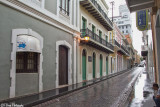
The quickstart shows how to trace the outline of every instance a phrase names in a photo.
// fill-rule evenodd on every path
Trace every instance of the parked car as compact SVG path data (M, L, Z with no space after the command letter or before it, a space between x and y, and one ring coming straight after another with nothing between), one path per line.
M139 64L138 67L144 67L144 64Z

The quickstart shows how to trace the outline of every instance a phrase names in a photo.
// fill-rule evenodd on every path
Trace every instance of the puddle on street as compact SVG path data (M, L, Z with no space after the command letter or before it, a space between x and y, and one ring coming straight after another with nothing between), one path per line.
M143 71L138 78L136 82L133 90L130 97L130 101L128 102L130 102L128 106L129 107L142 107L143 103L148 97L152 91L150 87L150 84L146 81L148 81L148 79L146 71Z

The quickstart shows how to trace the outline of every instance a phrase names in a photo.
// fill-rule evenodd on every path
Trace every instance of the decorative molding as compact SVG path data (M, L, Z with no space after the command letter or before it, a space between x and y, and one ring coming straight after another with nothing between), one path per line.
M71 85L72 83L72 47L69 43L64 40L59 40L61 41L57 41L56 44L56 82L55 80L56 84L56 88L59 88L59 46L62 45L66 46L68 49L68 85Z
M27 3L22 3L21 1L13 0L0 0L0 3L2 3L17 10L22 12L44 22L56 27L67 32L71 34L74 34L74 32L79 32L79 31L78 27L74 27L74 25L68 24L69 23L65 21L60 19L59 18L57 15L55 15L42 7L42 8L37 6L33 6Z
M43 47L43 38L37 33L33 31L31 30L33 29L13 29L12 32L12 41L11 39L12 46L11 59L11 63L10 76L11 80L10 93L10 98L11 98L15 97L16 87L16 57L17 43L16 45L17 41L17 36L22 34L25 35L29 35L35 37L39 40L40 40L41 49L40 54L40 59L39 74L39 91L40 93L43 89L42 77L43 73L42 65L43 59L42 51Z

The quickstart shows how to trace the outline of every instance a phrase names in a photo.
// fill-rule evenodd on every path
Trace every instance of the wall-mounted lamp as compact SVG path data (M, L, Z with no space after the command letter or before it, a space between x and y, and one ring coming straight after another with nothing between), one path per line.
M89 40L89 36L85 36L84 38L86 42L87 41Z

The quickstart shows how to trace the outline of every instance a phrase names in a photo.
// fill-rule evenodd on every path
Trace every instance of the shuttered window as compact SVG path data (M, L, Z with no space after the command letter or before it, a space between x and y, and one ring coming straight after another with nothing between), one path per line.
M34 52L17 52L16 55L16 73L37 73L38 71L38 62L39 54Z

